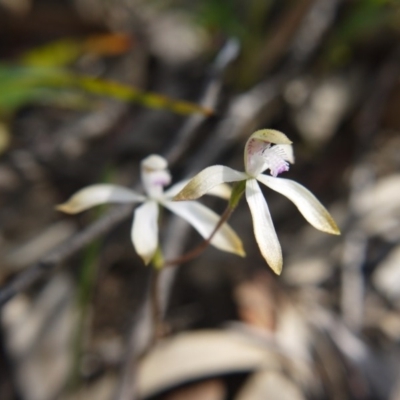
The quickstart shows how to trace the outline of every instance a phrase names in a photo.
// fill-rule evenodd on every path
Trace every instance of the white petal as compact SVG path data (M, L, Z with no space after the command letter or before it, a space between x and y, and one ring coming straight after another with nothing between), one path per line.
M231 194L231 187L228 185L223 183L223 184L218 185L211 189L207 194L222 198L223 199L229 199ZM178 194L190 181L190 179L186 179L175 184L165 191L164 194L166 198L172 198Z
M322 204L317 199L312 193L303 186L294 181L281 178L275 178L265 175L260 175L256 178L262 183L285 196L293 202L308 222L317 229L332 234L341 234L335 222L332 217Z
M247 174L237 171L225 166L215 165L216 166L211 166L203 170L193 178L190 181L175 197L174 200L193 200L198 198L207 193L217 186L225 182L241 181L248 178Z
M263 154L266 162L264 169L259 171L254 177L256 177L261 174L264 170L269 169L273 177L275 177L281 173L289 170L289 162L285 160L286 154L283 149L278 144L267 149Z
M247 163L245 167L246 171L250 176L255 177L266 170L269 166L267 159L262 155L252 154L254 155L250 155L247 159Z
M282 270L282 256L281 247L276 234L271 217L268 206L257 182L255 179L249 179L246 183L246 198L251 212L253 223L254 234L262 255L274 272L279 275Z
M247 173L253 177L255 177L271 165L267 158L266 153L272 143L279 146L273 151L274 155L281 145L291 146L291 142L286 135L278 131L270 129L263 129L255 132L248 139L245 146L244 157L245 169ZM292 157L291 157L289 148L282 147L280 157L287 161L291 161ZM258 159L259 156L265 156L265 164Z
M158 205L155 201L147 201L135 210L131 234L132 241L136 251L141 257L146 265L151 261L157 249L158 243L158 216L159 212Z
M149 197L155 199L161 198L163 195L164 187L170 184L171 180L171 175L167 170L151 171L142 170L142 174L141 175L142 179L142 183L148 196Z
M183 218L197 230L203 238L207 239L210 235L221 217L205 206L197 202L193 201L177 202L168 201L163 203L164 206L177 215ZM233 230L227 223L224 223L214 236L211 242L212 245L221 250L237 254L241 256L245 256L241 240Z
M162 157L158 155L153 154L145 158L141 163L141 175L142 183L148 196L152 198L159 198L162 196L164 187L170 184L171 180L171 175L167 169L168 165L167 160Z
M296 163L295 162L294 154L293 150L293 146L289 144L281 144L273 146L273 148L281 154L284 159L292 164Z
M130 203L141 202L145 200L145 197L129 189L120 186L109 184L95 184L82 189L77 192L66 202L57 206L56 209L70 214L74 214L88 209L94 206L106 203Z

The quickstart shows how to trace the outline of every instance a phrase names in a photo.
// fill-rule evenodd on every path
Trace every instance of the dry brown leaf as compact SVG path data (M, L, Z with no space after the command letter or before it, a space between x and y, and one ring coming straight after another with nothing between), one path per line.
M279 364L278 359L273 357L266 347L249 340L237 333L225 331L200 331L196 332L183 333L172 338L163 340L140 362L138 373L138 381L139 393L141 397L147 397L188 382L235 372L250 372L264 367L277 368Z
M235 399L236 400L306 400L300 388L282 374L277 372L265 370L252 376L242 389Z
M195 384L189 386L181 389L179 389L168 395L163 399L166 400L224 400L226 395L226 389L224 383L220 380L215 379L213 380L209 380Z

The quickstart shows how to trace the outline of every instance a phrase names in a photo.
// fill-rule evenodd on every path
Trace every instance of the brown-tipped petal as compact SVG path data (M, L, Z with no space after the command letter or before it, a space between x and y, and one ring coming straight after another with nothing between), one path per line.
M260 175L256 178L263 184L285 196L293 202L304 217L309 223L317 229L330 234L339 235L340 231L331 215L326 209L310 191L303 186L296 182L291 180L280 178L276 178L265 175Z

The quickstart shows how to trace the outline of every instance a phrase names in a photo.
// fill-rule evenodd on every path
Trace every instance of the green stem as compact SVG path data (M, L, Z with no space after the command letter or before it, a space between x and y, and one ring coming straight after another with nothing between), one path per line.
M96 280L98 261L98 257L101 247L101 240L96 240L85 247L83 254L83 258L79 275L76 299L76 308L78 313L75 332L72 339L72 364L69 379L67 383L68 387L71 391L75 390L78 386L80 382L80 373L82 361L83 347L85 342L85 338L88 331L88 325L91 302L93 296ZM94 213L95 220L102 215L106 209L106 206L100 206ZM106 168L104 172L104 180L109 181L112 174L112 169Z
M159 292L159 285L161 270L156 267L152 272L151 280L150 285L150 291L151 309L153 325L153 334L152 343L154 344L163 336L164 332L162 319L161 306Z
M87 331L87 324L91 301L94 289L97 269L97 259L100 248L100 241L98 240L88 246L85 250L81 269L80 273L76 305L78 313L78 318L77 325L72 344L72 355L73 357L71 371L69 381L69 386L70 390L74 390L78 386L80 379L80 369L82 357L82 348L86 331Z

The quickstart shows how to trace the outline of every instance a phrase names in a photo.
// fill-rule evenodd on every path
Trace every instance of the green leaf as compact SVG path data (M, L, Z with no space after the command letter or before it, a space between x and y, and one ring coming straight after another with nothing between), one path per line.
M21 106L34 101L48 100L50 98L56 98L63 94L65 90L73 90L89 94L111 98L128 103L135 103L155 109L165 109L179 114L186 115L194 113L200 113L206 115L212 115L212 110L200 106L194 103L174 99L151 92L145 92L130 86L108 80L77 74L63 68L3 65L0 68L0 112L10 112Z

